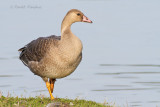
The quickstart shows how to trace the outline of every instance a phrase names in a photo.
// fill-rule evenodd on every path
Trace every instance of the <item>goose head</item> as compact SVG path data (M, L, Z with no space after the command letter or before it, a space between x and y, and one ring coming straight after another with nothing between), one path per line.
M67 13L66 18L69 18L68 21L70 18L71 22L71 23L80 22L85 22L92 23L92 21L87 18L82 12L76 9L73 9L71 10Z
M68 12L64 18L62 22L62 26L61 24L62 29L68 27L70 27L73 23L78 22L83 22L92 23L92 21L85 16L80 10L74 9L72 9L69 11Z

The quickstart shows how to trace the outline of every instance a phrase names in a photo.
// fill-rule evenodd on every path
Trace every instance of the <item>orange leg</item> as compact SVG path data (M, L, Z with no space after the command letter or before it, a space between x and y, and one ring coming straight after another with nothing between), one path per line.
M55 79L51 79L49 80L50 84L51 93L53 93L54 85L54 84L56 80Z
M46 86L49 92L51 99L52 101L54 98L51 92L51 87L50 89L51 86L49 82L47 80L46 85Z

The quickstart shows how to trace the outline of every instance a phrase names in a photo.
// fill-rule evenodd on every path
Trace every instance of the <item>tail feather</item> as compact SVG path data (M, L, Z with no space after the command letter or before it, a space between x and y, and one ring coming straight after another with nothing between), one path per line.
M25 60L26 58L24 54L27 46L26 46L24 47L23 47L18 50L20 53L19 59L23 62L24 65L28 66L28 65Z

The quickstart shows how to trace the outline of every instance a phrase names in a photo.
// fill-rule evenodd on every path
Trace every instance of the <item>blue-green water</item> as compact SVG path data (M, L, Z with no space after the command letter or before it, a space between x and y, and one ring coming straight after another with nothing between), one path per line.
M72 0L68 1L64 0L60 1L56 0L1 0L0 3L0 48L0 90L6 97L9 91L13 96L22 96L26 97L39 95L43 95L49 97L45 84L41 78L32 74L27 67L26 68L18 58L19 54L17 50L32 40L42 36L48 36L53 34L60 35L60 28L61 22L68 10L75 8L81 10L89 19L93 21L93 24L79 23L73 24L72 29L73 33L79 37L82 40L84 49L83 52L83 59L80 65L73 74L63 79L56 80L54 95L55 97L80 98L97 101L102 103L106 101L112 104L114 103L118 106L125 106L133 107L135 106L152 107L160 106L160 30L160 13L159 15L160 7L160 1L156 0L80 0Z

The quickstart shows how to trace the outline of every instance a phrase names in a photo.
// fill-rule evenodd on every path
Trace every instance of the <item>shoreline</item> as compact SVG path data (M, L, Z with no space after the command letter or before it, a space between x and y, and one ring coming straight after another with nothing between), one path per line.
M103 104L92 101L90 101L79 99L73 99L75 100L64 98L56 98L52 101L51 102L50 98L44 97L34 97L36 98L32 97L27 98L11 97L7 97L1 96L0 99L0 107L115 107L107 103L103 103Z

